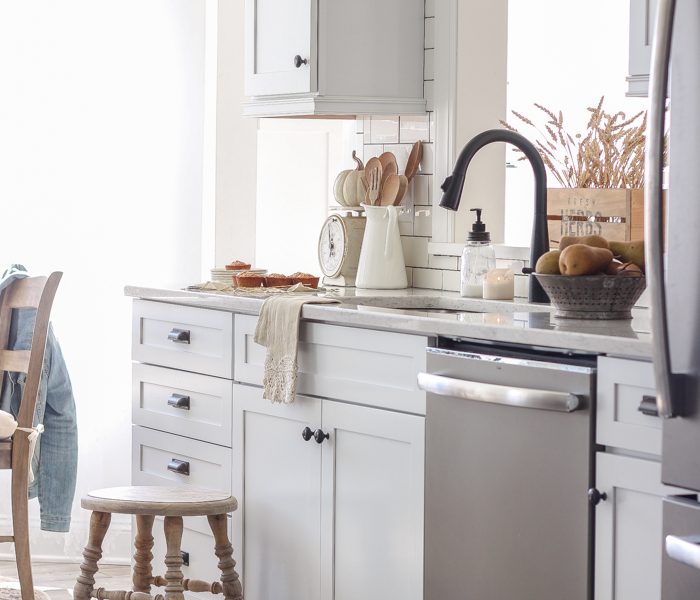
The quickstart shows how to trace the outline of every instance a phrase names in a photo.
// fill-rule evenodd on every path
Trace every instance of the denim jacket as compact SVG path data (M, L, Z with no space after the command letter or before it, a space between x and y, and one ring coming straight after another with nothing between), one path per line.
M35 478L29 489L29 498L39 497L41 529L46 531L69 532L72 505L76 486L78 452L76 411L70 380L60 347L50 326L47 340L34 424L43 423L44 431L40 436L32 462ZM16 310L11 323L9 349L23 350L30 349L36 311L32 309ZM4 386L0 395L0 408L17 416L26 377L25 373L7 373ZM9 277L10 280L26 276L26 271L16 269ZM7 276L0 280L0 290L11 282Z

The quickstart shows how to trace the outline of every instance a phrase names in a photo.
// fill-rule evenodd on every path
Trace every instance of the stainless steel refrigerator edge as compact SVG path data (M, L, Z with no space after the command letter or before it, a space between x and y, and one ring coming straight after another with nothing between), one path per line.
M650 113L646 171L647 175L646 198L647 273L651 297L655 368L659 412L664 418L662 461L662 481L669 485L700 491L700 309L700 117L700 2L696 0L660 0L654 35L650 84ZM662 557L662 600L700 599L700 504L695 496L664 499L664 548L658 548ZM670 91L670 161L667 224L665 235L667 250L665 262L663 252L663 225L661 199L661 149L667 84ZM670 83L668 76L670 51Z

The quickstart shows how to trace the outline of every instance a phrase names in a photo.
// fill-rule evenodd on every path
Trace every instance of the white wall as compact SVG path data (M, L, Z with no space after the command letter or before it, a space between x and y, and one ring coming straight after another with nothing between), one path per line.
M539 123L543 123L532 103L537 102L555 111L563 110L565 123L572 132L583 132L590 114L585 108L597 105L601 96L605 95L605 106L608 112L625 111L628 116L646 108L646 99L625 97L628 68L629 4L628 0L586 0L509 0L508 61L508 109L523 113ZM518 155L509 148L506 157L516 168L507 170L505 242L514 245L529 246L533 211L533 173L527 162L517 162ZM509 112L509 120L529 138L533 130L517 122ZM560 187L557 181L548 174L548 186Z
M3 224L0 240L0 265L19 261L38 274L60 269L65 272L52 316L71 373L78 409L80 460L73 527L69 535L39 532L37 502L32 503L33 552L36 559L78 557L87 536L87 514L79 508L79 497L90 489L130 483L130 302L122 296L125 283L178 287L200 279L205 2L201 0L122 0L118 2L27 0L0 3L0 208ZM105 547L107 560L128 559L131 549L128 518L116 517ZM10 478L0 472L0 531L8 530L9 500L6 493ZM11 553L11 545L1 545L0 553Z
M458 0L458 37L456 127L455 135L457 155L471 138L482 131L499 127L498 120L504 117L506 108L506 62L508 0ZM479 151L472 162L466 177L460 208L455 217L455 241L460 243L464 241L474 219L469 209L475 207L484 207L483 217L495 243L502 242L504 233L504 176L505 144L493 144Z
M256 163L258 119L241 117L244 97L244 2L240 0L224 0L219 2L218 67L216 165L216 223L215 228L216 266L221 266L233 260L255 261L256 178L257 168Z

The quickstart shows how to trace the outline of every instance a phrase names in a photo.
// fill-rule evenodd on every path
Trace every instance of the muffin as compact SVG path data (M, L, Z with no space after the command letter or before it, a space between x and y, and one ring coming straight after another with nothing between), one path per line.
M265 287L276 287L287 286L292 285L292 278L288 276L281 274L274 273L270 274L265 277Z
M235 280L237 286L240 287L255 288L260 287L263 285L265 278L263 275L249 271L245 271L232 278Z
M236 260L224 266L226 270L238 270L243 271L251 269L251 264Z
M291 279L294 284L301 283L307 287L316 288L318 287L319 277L307 273L297 272L291 275Z

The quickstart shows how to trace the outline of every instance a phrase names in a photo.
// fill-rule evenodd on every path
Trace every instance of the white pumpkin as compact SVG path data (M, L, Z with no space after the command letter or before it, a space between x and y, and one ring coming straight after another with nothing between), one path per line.
M8 439L12 437L17 429L18 425L13 416L9 413L0 410L0 440L4 439Z
M357 157L354 150L351 157L357 162L357 168L354 170L345 170L340 172L335 180L333 190L336 201L343 206L358 206L364 199L366 188L363 180L364 168L362 160Z

